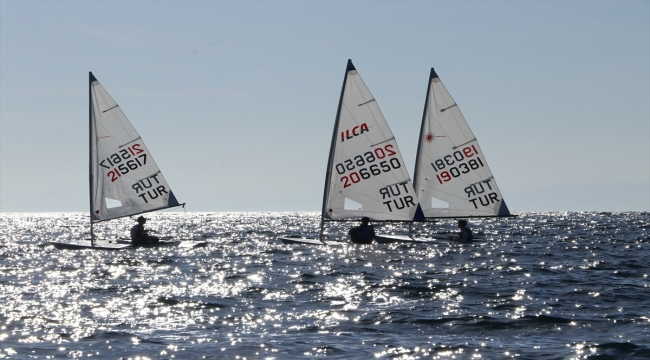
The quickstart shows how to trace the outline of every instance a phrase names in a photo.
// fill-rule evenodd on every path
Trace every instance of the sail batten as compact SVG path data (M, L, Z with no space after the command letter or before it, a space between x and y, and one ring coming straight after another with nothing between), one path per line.
M118 107L117 103L116 105L115 105L112 107L108 109L101 111L104 113L105 113L113 109Z
M473 142L477 140L475 138L459 145L453 146L453 149L455 149L459 147L461 147L468 144Z
M421 127L414 178L414 184L423 213L426 218L441 218L511 216L476 138L464 118L457 104L448 92L435 71L431 69ZM448 204L446 208L432 206L436 201Z
M90 72L90 188L91 222L102 221L180 206L169 186L141 137L126 117L119 106Z
M371 102L375 101L374 97L373 99L367 101L358 105L359 106L365 105Z

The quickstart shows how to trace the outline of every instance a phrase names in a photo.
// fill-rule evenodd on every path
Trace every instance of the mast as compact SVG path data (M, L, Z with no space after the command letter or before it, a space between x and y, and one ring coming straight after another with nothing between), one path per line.
M92 101L92 83L97 80L90 71L89 73L89 191L90 213L90 224L91 246L94 247L94 243L93 220L94 203L93 194L93 150L93 127L92 114L93 110Z
M438 77L433 68L431 68L430 77L427 84L427 89L423 114L421 125L420 135L417 148L416 159L414 174L413 185L417 192L418 173L420 162L420 152L421 152L423 136L425 128L427 110L428 110L430 90L431 86L430 86L432 79Z
M431 68L430 75L427 85L427 89L421 125L420 133L416 155L415 167L413 181L413 186L416 192L417 197L419 200L418 186L417 188L418 176L418 172L420 165L420 156L422 145L423 138L426 122L426 115L428 110L431 85L431 82L433 79L438 77L434 69L435 68ZM414 220L424 221L425 217L421 207L418 200L418 208L415 215ZM412 223L409 223L409 236L412 236Z
M334 126L327 167L322 208L320 231L320 240L323 242L324 220L327 215L327 201L329 193L329 184L331 176L331 172L336 144L339 124L342 103L349 71L356 70L350 59L348 59L338 107Z

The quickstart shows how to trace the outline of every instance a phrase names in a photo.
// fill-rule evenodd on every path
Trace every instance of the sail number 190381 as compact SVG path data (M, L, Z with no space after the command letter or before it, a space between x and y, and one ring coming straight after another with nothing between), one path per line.
M469 173L472 170L476 170L484 166L484 165L481 159L478 155L479 153L475 146L471 145L434 161L430 164L436 172L436 177L440 184L447 182L463 174ZM475 156L475 158L469 159Z
M383 147L379 147L367 152L362 155L358 155L351 159L348 159L336 165L336 170L339 175L343 175L340 179L344 188L348 187L372 176L377 176L384 172L388 172L394 169L400 168L401 164L398 158L392 158L381 161L382 159L391 157L397 154L393 149L393 144L388 144ZM373 163L379 159L378 163L370 165L366 168L364 165ZM345 176L344 174L348 171L352 171ZM358 167L358 171L353 171Z

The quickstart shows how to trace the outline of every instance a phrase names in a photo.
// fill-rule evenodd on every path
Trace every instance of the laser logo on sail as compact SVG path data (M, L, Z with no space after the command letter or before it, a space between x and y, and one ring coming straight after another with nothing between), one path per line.
M341 132L341 140L343 143L346 139L348 140L352 139L356 136L358 136L364 133L369 131L369 129L366 123L364 123L359 126L355 126L350 131L349 129Z
M447 136L442 136L440 135L436 136L436 135L430 132L425 135L425 141L428 143L434 142L435 138L441 137L445 137Z

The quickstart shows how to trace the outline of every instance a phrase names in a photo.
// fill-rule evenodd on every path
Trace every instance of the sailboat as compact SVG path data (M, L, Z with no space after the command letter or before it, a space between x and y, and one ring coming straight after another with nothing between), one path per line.
M506 217L511 215L475 136L469 127L459 108L443 84L433 68L430 73L429 83L420 134L414 177L419 200L426 218Z
M396 141L373 96L361 78L352 61L348 60L336 116L328 160L321 213L320 235L318 239L299 236L278 238L285 243L297 243L321 245L335 245L341 243L325 239L325 223L335 221L357 221L363 217L367 217L373 222L410 221L423 216L418 207L417 197Z
M433 68L430 73L417 151L414 178L414 187L418 195L418 200L426 220L491 217L513 217L508 208L474 134L468 125L459 108L443 84ZM376 239L381 242L423 240L407 236L390 236Z
M132 247L127 243L116 243L97 239L92 228L95 223L186 205L178 202L175 196L141 137L128 120L118 105L90 71L89 76L89 157L90 243L83 241L72 243L52 242L48 243L60 248L73 249L89 248L98 249L119 249Z

